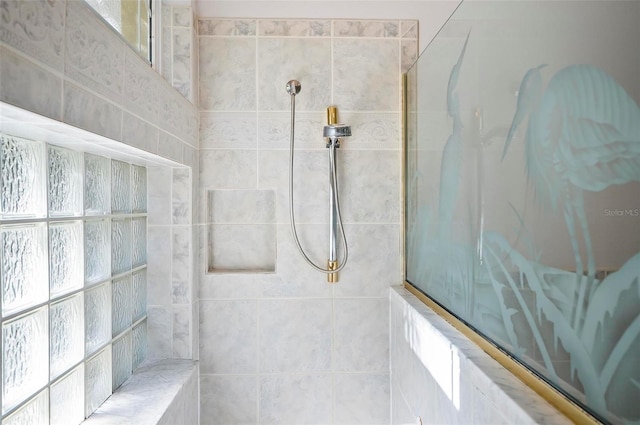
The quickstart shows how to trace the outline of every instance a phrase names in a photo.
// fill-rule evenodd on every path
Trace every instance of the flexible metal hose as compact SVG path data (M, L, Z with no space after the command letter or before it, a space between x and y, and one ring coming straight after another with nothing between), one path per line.
M343 269L348 260L348 247L344 230L341 216L338 192L338 186L337 171L335 155L336 144L334 140L329 148L330 152L330 183L336 208L337 221L339 225L344 251L343 257L337 269L331 270L317 266L307 255L300 244L295 225L294 201L293 178L295 126L295 95L291 95L291 121L289 171L289 212L291 229L294 241L299 251L308 264L316 270L323 273L328 274L335 273Z

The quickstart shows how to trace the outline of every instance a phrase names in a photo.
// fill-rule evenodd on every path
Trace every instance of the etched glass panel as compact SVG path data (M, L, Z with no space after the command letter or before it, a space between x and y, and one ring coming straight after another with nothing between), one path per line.
M49 216L53 217L66 216L78 216L82 215L83 204L82 185L82 166L83 158L82 153L57 147L50 146L48 150L49 152Z
M84 365L80 364L78 367L57 382L51 385L50 394L51 415L50 420L50 425L79 425L84 419Z
M147 321L145 320L133 328L132 333L132 349L133 353L132 358L132 370L136 370L141 363L146 359L147 355Z
M132 261L132 246L131 223L131 219L127 218L128 219L112 219L112 249L111 253L112 261L112 274L114 275L128 271L131 269Z
M113 281L113 297L112 302L113 306L112 315L113 319L112 332L113 336L116 336L125 330L131 325L132 311L132 301L131 276L128 275L124 277Z
M110 179L111 165L109 159L102 157L85 153L85 179L84 184L85 190L84 194L85 212L86 215L105 215L110 213L111 206L110 191L111 186Z
M112 178L111 185L111 210L113 214L130 213L131 211L131 168L130 164L115 160L111 160L111 165L112 172L111 177Z
M132 246L133 252L132 256L133 268L146 264L146 245L147 227L146 225L147 221L145 217L133 218L132 222L133 244Z
M132 165L132 211L135 213L142 213L147 212L147 179L146 168L141 166Z
M20 226L16 225L0 227L0 239L2 243L1 259L2 267L1 271L2 285L2 311L3 317L45 301L48 299L48 284L47 235L46 223L39 223Z
M89 284L101 281L110 277L111 269L111 244L110 221L107 219L103 220L91 221L86 221L84 227L85 233L84 237L85 243L84 247L85 251L85 281Z
M122 4L122 0L85 0L89 5L113 27L116 31L121 32L122 30L122 10L121 12Z
M90 355L106 343L111 340L111 284L108 282L100 286L85 293L85 325L86 331L85 344L86 354Z
M125 334L122 338L120 338L113 343L113 354L112 358L113 366L113 390L117 389L121 385L132 375L132 343L131 332Z
M146 268L137 272L132 275L132 298L133 302L132 311L132 320L134 323L146 315L147 286L146 283Z
M2 324L2 377L3 381L2 402L2 410L3 414L13 407L26 399L48 382L48 313L47 308L43 307L23 317Z
M50 279L49 283L50 291L50 295L52 299L56 297L80 288L83 286L84 280L83 271L84 267L83 250L83 225L82 221L71 221L67 222L52 222L49 226L49 251Z
M45 425L49 424L49 394L47 389L45 389L34 398L15 412L2 421L2 425Z
M96 410L112 393L112 366L111 345L108 345L104 350L91 359L87 361L85 369L86 373L85 378L85 415L88 416Z
M1 183L0 192L0 219L10 219L42 217L46 217L46 195L45 144L0 134L1 149L0 154Z
M84 298L82 292L50 306L50 378L54 379L84 358Z

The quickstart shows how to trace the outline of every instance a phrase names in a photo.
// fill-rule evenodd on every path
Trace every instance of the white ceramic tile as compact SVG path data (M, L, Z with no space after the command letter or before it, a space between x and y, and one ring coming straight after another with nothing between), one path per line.
M63 122L115 140L121 140L122 112L118 106L107 101L97 97L90 93L69 82L65 81L63 102L64 106L63 115Z
M217 425L244 424L249 425L256 424L258 420L257 407L257 377L253 375L211 375L203 374L200 379L201 399L200 425Z
M208 209L209 223L222 224L263 224L275 222L275 193L271 190L214 190L208 192L208 201L209 205Z
M200 288L199 295L201 300L212 299L239 299L256 298L259 286L265 278L267 279L274 274L262 273L205 273L203 272L200 277Z
M172 24L175 27L191 27L191 21L192 11L191 7L173 6L172 11L172 15L173 19Z
M328 424L332 422L332 378L330 374L313 374L309 375L295 374L279 374L277 375L261 375L259 383L259 402L260 406L259 417L259 423L265 425Z
M386 150L399 150L401 147L401 113L361 113L348 111L342 112L339 111L339 121L350 126L352 131L352 136L347 138L342 139L338 155L346 150L373 150L377 149Z
M2 59L0 63L0 71L3 81L12 83L0 85L0 100L5 102L57 120L61 120L61 95L62 79L21 56L17 55L5 48L0 47L0 55Z
M198 22L198 29L199 35L214 36L256 36L256 21L248 19L208 19L200 19Z
M256 67L255 38L205 38L201 37L199 48L199 84L200 90L199 105L204 110L239 111L255 110L256 102L256 82L255 77Z
M291 117L290 112L260 112L258 119L258 145L260 149L284 149L289 150L290 146ZM302 149L313 149L326 151L326 140L323 136L323 129L326 124L326 111L319 112L296 112L295 122L294 147L296 152Z
M334 20L334 37L372 37L395 38L399 37L399 21L374 21L360 20L356 21L346 20Z
M389 286L402 283L402 267L400 241L400 225L383 225L355 224L345 226L349 248L349 258L347 266L340 272L340 283L334 287L334 293L336 297L359 297L363 296L384 297L387 293Z
M136 53L127 49L125 53L124 74L124 97L123 101L126 108L148 121L155 124L158 120L159 87L162 82L153 72L148 63L144 60Z
M178 162L182 163L183 159L182 156L182 152L183 144L181 140L163 131L159 131L158 148L158 155Z
M158 129L149 123L127 112L123 112L122 141L127 144L150 153L157 153L158 145Z
M388 302L387 298L373 299L334 299L334 370L352 372L388 371L389 366L389 332L388 323L389 319Z
M396 384L392 380L391 389L391 425L419 425L418 418L413 413L407 404L402 393L398 388Z
M192 193L193 189L192 170L188 168L172 168L172 224L192 224L192 200L193 198Z
M302 88L300 93L296 97L296 111L323 111L330 104L331 96L331 43L329 39L309 38L305 39L297 38L288 39L268 38L258 38L258 95L259 101L258 108L262 111L288 111L290 107L290 96L285 89L286 83L293 78L301 82Z
M415 63L418 57L418 44L417 40L402 40L401 45L401 72L404 73L408 72L409 68Z
M149 305L147 309L148 343L148 359L159 359L170 358L172 354L172 313L170 309L163 306L159 306Z
M275 272L276 254L276 224L214 224L209 226L209 230L207 250L208 268L209 272Z
M171 178L171 169L167 167L147 167L148 195L148 203L147 207L148 213L148 223L150 226L157 225L167 225L171 223L171 189L172 185Z
M172 69L173 73L172 84L185 98L192 99L191 86L191 66L192 68L191 55L192 50L191 43L191 34L192 30L189 28L174 28L172 34L172 39L173 43L172 50L173 58Z
M191 334L192 322L191 324L192 314L192 305L173 305L172 342L172 358L188 359L192 358Z
M197 108L180 94L173 88L173 87L163 84L159 88L159 128L179 137L190 145L194 147L198 146L198 128L199 114Z
M171 303L171 266L172 260L171 253L172 241L171 227L148 226L147 243L147 263L148 267L147 276L148 288L147 292L148 296L147 301L149 305L158 305L169 306Z
M258 21L258 36L278 36L301 37L331 37L331 20L277 20L263 19Z
M200 153L200 186L205 188L220 189L233 189L256 188L257 160L257 152L249 150L202 150Z
M334 103L344 110L370 111L398 111L400 107L399 43L395 40L347 39L339 39L334 41L333 53L334 57L350 59L342 61L333 61L333 81Z
M191 288L191 282L192 256L193 249L191 228L187 226L175 227L172 230L172 272L171 295L173 304L188 304L192 301Z
M85 2L68 2L67 7L66 34L65 43L65 76L73 79L82 85L118 102L122 102L124 71L124 62L125 44L105 22L95 18L94 12Z
M200 116L200 148L205 149L222 148L247 149L256 148L256 112L249 113L207 112L202 112Z
M63 52L65 25L65 11L66 1L56 1L39 4L17 0L11 0L3 3L3 18L0 22L0 40L22 51L29 57L44 63L58 71L62 71L64 65Z
M310 300L260 300L259 305L259 372L293 372L328 371L331 367L331 301L318 299Z
M385 425L390 423L390 389L389 374L337 374L333 375L334 383L334 424L348 424Z
M255 373L257 364L257 305L255 300L232 300L206 301L202 300L200 304L200 366L202 373L221 373L225 374L240 373Z

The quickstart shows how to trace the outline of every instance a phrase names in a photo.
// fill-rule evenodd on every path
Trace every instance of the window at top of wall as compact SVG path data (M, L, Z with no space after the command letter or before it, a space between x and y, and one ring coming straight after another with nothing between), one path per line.
M123 37L132 48L151 63L153 63L152 46L153 35L152 34L152 12L154 8L156 0L85 0L95 11Z

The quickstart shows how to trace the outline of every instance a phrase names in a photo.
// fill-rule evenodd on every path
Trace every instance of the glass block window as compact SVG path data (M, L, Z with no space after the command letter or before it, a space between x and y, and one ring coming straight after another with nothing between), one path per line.
M2 344L0 348L2 367L1 424L45 423L71 425L78 424L91 414L125 381L147 356L146 308L147 175L145 167L0 133L0 271Z

